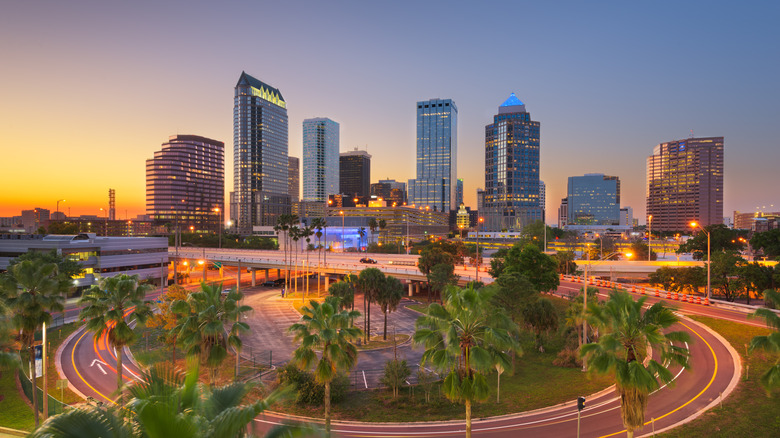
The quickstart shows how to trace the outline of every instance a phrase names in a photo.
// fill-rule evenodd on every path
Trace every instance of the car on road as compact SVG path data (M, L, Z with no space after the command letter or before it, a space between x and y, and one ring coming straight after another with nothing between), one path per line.
M275 287L276 285L275 281L273 281L269 280L262 283L261 286L266 287Z
M369 264L377 264L377 261L374 259L366 257L360 259L360 263Z
M279 278L273 281L276 286L280 286L285 284L285 279L283 278Z

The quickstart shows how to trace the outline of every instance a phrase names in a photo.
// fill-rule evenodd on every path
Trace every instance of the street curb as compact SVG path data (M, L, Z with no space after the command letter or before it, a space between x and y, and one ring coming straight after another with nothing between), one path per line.
M728 397L738 384L741 378L742 372L742 362L740 356L730 343L717 332L704 324L685 316L680 317L684 319L709 333L725 345L731 356L735 364L735 370L731 380L722 395L720 399L716 398L709 404L692 415L676 423L650 433L638 436L637 438L648 437L652 437L656 435L683 425L688 423L696 419L720 403L722 399Z
M64 350L65 346L69 344L75 336L85 330L85 327L82 327L76 330L63 341L58 348L55 357L55 366L60 377L60 378L64 379L68 378L64 374L62 367L62 354ZM77 395L86 401L87 396L81 392L68 380L68 388Z

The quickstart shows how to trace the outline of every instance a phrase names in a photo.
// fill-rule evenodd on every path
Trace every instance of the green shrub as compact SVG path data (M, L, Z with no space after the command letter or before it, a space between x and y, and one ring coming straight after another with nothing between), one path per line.
M279 382L283 385L288 384L292 385L296 392L296 403L301 404L317 405L323 403L324 395L324 385L317 384L312 373L301 370L292 364L288 364L279 370L278 375ZM350 383L348 377L339 374L331 383L331 403L337 403L344 400L348 391Z

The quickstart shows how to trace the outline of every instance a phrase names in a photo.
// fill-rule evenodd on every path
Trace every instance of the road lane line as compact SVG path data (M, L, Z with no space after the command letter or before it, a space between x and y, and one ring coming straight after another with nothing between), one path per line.
M707 385L695 396L685 403L673 410L659 417L655 418L656 421L666 417L680 410L691 403L702 395L707 390L708 390L714 381L719 368L717 357L712 347L703 336L686 324L682 322L679 323L687 328L703 341L708 348L714 360L714 368L712 376ZM621 434L626 432L625 428L623 431L601 436L600 438L604 438ZM643 426L651 425L651 421L646 421Z
M116 405L116 402L110 398L106 396L96 389L86 381L79 371L75 363L75 352L77 347L79 343L89 331L85 330L83 334L79 337L77 341L75 342L71 351L71 360L73 368L79 378L91 389L106 400Z

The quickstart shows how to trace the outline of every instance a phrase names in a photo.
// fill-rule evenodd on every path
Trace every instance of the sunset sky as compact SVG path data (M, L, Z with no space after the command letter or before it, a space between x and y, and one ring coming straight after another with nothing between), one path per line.
M59 209L74 215L99 213L108 204L108 188L116 189L118 218L145 212L145 161L173 134L193 134L213 138L226 143L226 194L233 186L232 108L234 87L242 70L281 90L288 104L290 155L301 157L303 118L328 117L341 124L341 151L365 147L372 155L372 181L388 178L404 181L414 177L415 102L436 97L454 99L459 110L458 175L464 179L467 205L475 206L475 188L484 186L484 128L510 93L515 92L541 127L541 177L547 184L547 222L552 225L569 176L600 172L621 177L623 201L644 224L646 158L657 143L694 136L725 136L725 216L736 210L780 209L780 136L777 132L780 116L780 2L603 2L311 1L240 2L158 1L111 2L77 1L7 1L0 4L0 216L12 216L35 206L54 210L57 199L66 199Z

